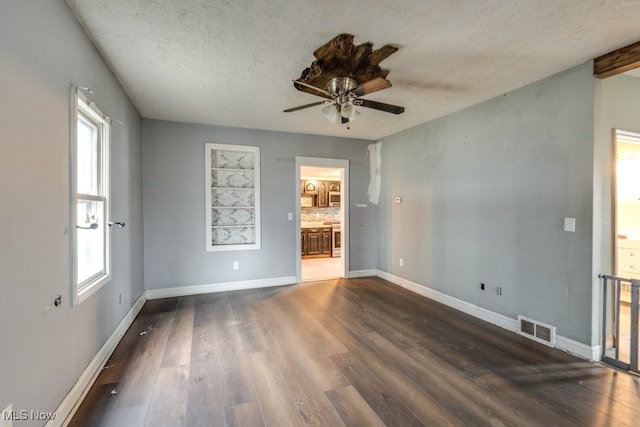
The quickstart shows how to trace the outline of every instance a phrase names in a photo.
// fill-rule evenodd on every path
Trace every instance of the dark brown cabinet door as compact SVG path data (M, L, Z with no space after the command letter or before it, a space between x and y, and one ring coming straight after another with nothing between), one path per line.
M332 244L332 234L331 229L325 229L322 233L322 252L323 254L331 256Z
M307 194L317 194L317 183L314 181L304 181L304 193Z
M328 206L328 196L327 183L323 182L319 182L317 186L317 194L318 206L320 207L324 207Z
M303 256L307 255L308 250L307 245L307 234L306 230L302 229L301 232L301 255Z
M309 229L307 237L307 255L320 255L322 252L322 234L316 229Z
M332 229L329 227L324 227L320 228L305 228L301 229L301 255L303 258L322 257L330 257L332 249Z

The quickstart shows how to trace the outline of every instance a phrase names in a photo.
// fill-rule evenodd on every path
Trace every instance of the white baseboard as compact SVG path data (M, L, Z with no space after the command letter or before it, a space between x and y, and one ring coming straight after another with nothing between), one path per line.
M601 346L599 345L590 346L565 337L556 335L556 348L560 349L569 353L593 362L601 360Z
M139 297L108 339L91 361L67 395L60 404L56 410L56 418L47 422L46 427L53 427L66 426L70 421L98 376L104 366L120 341L142 308L146 300L144 292Z
M480 319L501 327L514 333L518 333L519 327L517 320L486 309L424 286L387 272L381 270L377 270L377 276L411 291L448 306L456 309ZM591 346L557 335L555 348L557 348L582 358L592 361L600 360L600 346Z
M195 285L180 287L147 290L145 293L147 299L157 299L219 292L262 288L291 285L297 283L295 275L283 277L243 281L227 282L212 284Z
M367 270L355 270L349 271L347 277L350 278L357 278L366 277L377 276L377 274L378 270L374 269L369 269Z

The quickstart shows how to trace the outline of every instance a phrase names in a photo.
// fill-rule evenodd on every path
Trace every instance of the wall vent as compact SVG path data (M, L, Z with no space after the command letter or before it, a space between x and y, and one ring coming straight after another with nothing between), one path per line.
M519 315L518 314L519 329L519 333L524 336L552 347L555 347L556 327Z

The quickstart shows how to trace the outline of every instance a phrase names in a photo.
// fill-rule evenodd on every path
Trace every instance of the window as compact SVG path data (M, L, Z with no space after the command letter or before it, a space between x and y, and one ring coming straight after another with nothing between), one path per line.
M261 249L260 236L260 152L259 147L216 144L208 143L205 150L205 165L206 250L211 251Z
M74 304L80 303L96 291L110 280L110 251L108 223L109 213L109 181L110 121L79 89L73 88L73 115L71 137L71 184L72 201L71 214L73 259L72 257L73 290Z

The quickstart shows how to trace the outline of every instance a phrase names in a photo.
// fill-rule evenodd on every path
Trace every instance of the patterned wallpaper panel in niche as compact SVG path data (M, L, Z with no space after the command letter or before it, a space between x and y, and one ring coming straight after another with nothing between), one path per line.
M255 231L253 227L237 227L235 228L214 228L212 234L212 244L216 245L251 244L255 243Z
M254 161L255 157L253 152L240 152L221 150L212 150L211 157L211 167L214 168L241 169L254 169Z
M254 207L255 203L254 189L221 189L219 188L212 190L212 205L215 206L240 207Z
M254 188L255 184L255 176L253 171L239 172L241 171L213 170L211 170L211 183L212 187L227 188Z
M211 219L212 225L217 226L251 225L255 223L255 210L250 208L245 209L241 208L211 208Z

